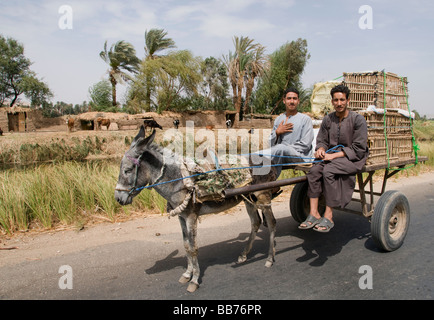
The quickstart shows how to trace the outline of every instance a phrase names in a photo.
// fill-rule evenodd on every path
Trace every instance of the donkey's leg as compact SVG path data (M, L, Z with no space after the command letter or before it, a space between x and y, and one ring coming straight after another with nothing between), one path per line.
M269 249L268 256L267 260L265 264L266 267L270 267L274 264L275 250L275 240L276 226L276 222L271 206L271 192L267 191L262 193L257 196L258 199L257 204L262 208L262 212L265 217L268 226L269 232Z
M184 223L183 230L184 244L188 261L188 267L186 272L181 276L180 282L184 282L191 277L190 283L187 289L190 292L194 292L199 286L199 282L200 270L197 256L198 254L198 249L196 240L197 230L197 216L195 213L191 213L186 216L180 217L180 221L185 220L180 224L183 225ZM181 281L183 277L185 281Z
M274 262L275 252L275 241L276 225L276 221L270 205L267 206L262 209L264 210L262 210L266 218L269 231L269 242L270 240L269 247L268 257L265 265L266 267L270 267L272 266Z
M238 259L238 263L241 263L246 261L247 259L247 255L250 251L258 230L260 226L261 222L257 209L251 204L249 202L245 201L246 209L250 218L251 222L251 231L247 244L245 248L241 254Z
M186 253L188 263L186 272L183 273L179 280L180 283L186 283L190 281L192 274L193 267L192 260L189 254L188 253L189 246L188 237L187 224L185 218L180 215L178 215L182 231L184 248L185 248L187 255Z

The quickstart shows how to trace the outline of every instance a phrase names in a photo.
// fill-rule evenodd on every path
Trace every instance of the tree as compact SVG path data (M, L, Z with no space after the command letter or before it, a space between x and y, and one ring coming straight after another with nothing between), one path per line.
M109 73L109 80L112 86L112 105L116 107L117 106L116 95L116 84L126 82L132 79L131 75L127 72L132 73L136 75L140 61L136 56L136 52L133 46L129 43L122 40L112 45L108 51L107 48L107 40L104 45L104 50L100 52L100 57L110 66Z
M262 72L264 60L264 47L259 44L255 44L253 39L246 37L240 37L234 36L233 42L235 47L235 53L229 52L229 56L224 56L223 59L226 65L233 93L233 102L236 113L234 126L237 127L240 116L241 107L243 98L242 95L245 84L246 84L246 92L247 94L244 99L247 103L250 98L251 88L253 88L254 80L260 72Z
M206 109L221 110L226 109L227 105L228 105L227 100L229 85L227 79L228 75L224 64L219 60L213 57L209 57L201 62L201 67L200 71L203 78L199 88L202 97L201 102L201 109Z
M420 120L421 118L421 117L418 111L414 109L414 110L411 111L415 114L415 120Z
M179 50L168 55L163 59L159 59L162 63L162 72L157 80L159 88L157 102L158 100L158 112L175 107L174 101L182 97L191 97L198 94L197 88L202 78L200 71L201 61L199 58L195 58L191 52L187 50Z
M307 41L300 38L295 41L290 42L283 45L270 55L269 59L270 63L270 67L265 72L258 82L258 88L255 93L254 98L254 103L256 110L263 112L272 113L279 108L283 108L282 98L284 90L288 87L292 86L302 90L301 80L301 76L307 63L310 58L307 47Z
M177 109L177 105L187 100L184 99L198 94L197 86L202 79L200 71L201 62L199 58L195 58L189 50L181 50L172 52L165 56L160 57L157 59L150 59L142 61L141 70L132 87L130 93L130 101L128 107L132 109L137 109L139 104L145 104L147 109L149 97L149 105L153 106L155 111L160 112L171 109ZM152 75L152 90L146 91L150 79L149 75ZM144 96L143 92L151 92L150 97Z
M42 106L41 105L51 99L53 95L49 88L47 84L40 80L36 78L36 74L33 72L29 72L21 81L20 85L25 95L30 101L32 107Z
M264 73L268 65L268 60L265 54L265 47L261 45L258 45L251 56L251 58L247 67L246 78L246 96L243 110L244 114L248 113L249 104L256 78ZM250 110L252 114L254 110Z
M92 110L99 111L108 111L112 108L111 93L111 85L110 81L106 80L102 80L95 84L89 88L90 104Z
M146 59L155 59L161 57L155 53L168 49L172 48L176 48L175 42L171 38L167 38L167 32L164 31L164 29L150 29L149 31L145 31L145 45L144 50L145 48Z
M171 38L167 38L167 32L164 31L164 29L150 29L149 31L145 31L145 45L144 49L146 55L143 63L147 63L145 61L154 60L165 56L163 55L156 54L168 49L176 48L175 42ZM154 88L153 78L154 74L145 68L146 69L142 69L145 76L146 85L145 88L146 92L145 97L145 101L146 109L150 111L151 105L151 95Z
M0 101L1 105L7 100L9 99L11 108L18 100L20 95L23 94L30 99L32 106L39 106L53 96L47 84L36 78L36 73L30 70L31 61L24 56L24 47L16 40L12 38L6 38L0 35Z

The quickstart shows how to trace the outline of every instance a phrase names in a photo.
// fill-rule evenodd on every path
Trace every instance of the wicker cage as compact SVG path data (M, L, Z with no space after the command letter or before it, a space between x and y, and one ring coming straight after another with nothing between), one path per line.
M393 134L387 135L387 146L385 135L380 135L376 134L372 135L368 134L368 145L370 154L365 164L370 164L387 163L389 158L389 161L399 160L414 159L414 154L413 147L412 138L411 134L406 136L399 135ZM387 154L387 150L389 151Z
M349 106L350 110L361 110L365 109L370 105L374 105L375 107L384 109L384 97L386 100L386 109L397 109L408 110L407 100L408 94L408 82L406 77L402 78L393 73L388 72L384 73L381 71L373 71L375 72L353 73L343 73L345 83L351 91L351 98ZM385 74L386 79L383 78Z
M366 163L370 164L387 163L388 161L410 159L415 158L412 137L412 123L410 119L396 111L388 110L385 115L373 112L357 111L364 116L366 120L368 128L368 145L370 153Z

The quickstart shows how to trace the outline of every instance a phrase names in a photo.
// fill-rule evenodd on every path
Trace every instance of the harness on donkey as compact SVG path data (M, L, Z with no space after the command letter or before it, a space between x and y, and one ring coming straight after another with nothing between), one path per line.
M128 155L126 156L135 166L135 175L133 187L130 189L114 189L118 191L126 191L131 195L133 192L151 188L159 185L182 180L188 192L183 202L173 209L168 212L168 217L173 217L179 214L185 210L192 199L194 203L202 203L206 201L223 201L225 198L223 191L229 188L238 188L250 184L253 180L250 167L242 167L244 159L240 156L226 155L222 158L216 157L214 150L206 149L207 156L201 160L193 159L184 157L178 161L182 177L177 179L163 182L160 180L165 176L166 164L163 157L163 164L160 170L160 174L150 185L146 186L137 187L137 180L138 172L143 154L136 159ZM248 200L245 196L242 197Z

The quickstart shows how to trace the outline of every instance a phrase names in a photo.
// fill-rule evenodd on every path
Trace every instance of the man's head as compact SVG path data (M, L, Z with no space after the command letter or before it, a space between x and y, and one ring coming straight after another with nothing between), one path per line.
M285 103L287 113L296 113L297 111L297 107L299 103L299 91L295 88L291 87L291 88L286 89L284 93L283 99L284 105Z
M283 96L285 98L288 93L291 92L296 94L298 99L299 95L299 91L294 87L290 87L286 89Z
M346 99L350 100L349 99L350 95L350 89L346 86L344 84L340 84L332 88L330 93L332 98L333 98L334 93L340 92L341 93L345 94Z
M332 100L332 104L337 114L338 115L342 115L342 116L346 115L348 105L350 100L349 95L350 97L350 92L349 88L342 84L341 84L332 88L330 93L331 95Z

